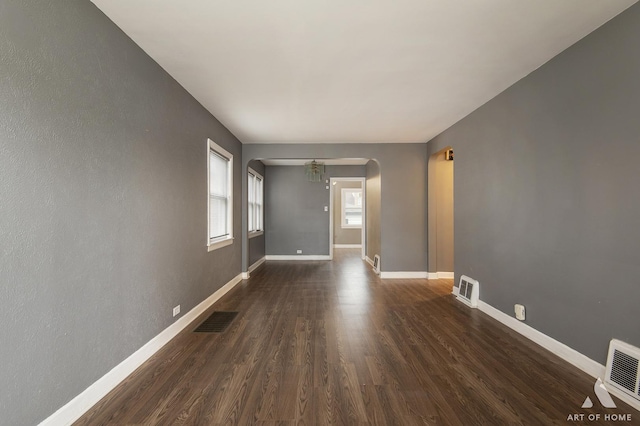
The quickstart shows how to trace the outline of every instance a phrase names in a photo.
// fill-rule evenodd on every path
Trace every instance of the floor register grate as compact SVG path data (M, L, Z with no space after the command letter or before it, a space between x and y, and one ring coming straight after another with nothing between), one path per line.
M224 332L231 323L236 316L237 316L238 312L231 312L215 311L193 331L195 332L210 333L219 333Z

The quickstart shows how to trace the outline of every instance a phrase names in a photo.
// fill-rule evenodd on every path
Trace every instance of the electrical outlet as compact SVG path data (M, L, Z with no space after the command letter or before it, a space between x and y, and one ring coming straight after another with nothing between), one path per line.
M525 308L523 305L519 304L515 304L514 308L515 312L516 319L521 320L519 321L524 321L526 317L525 316Z
M173 308L173 317L177 316L180 312L180 305L177 305L177 306Z
M328 206L324 206L324 211L327 212L328 212Z
M302 254L302 250L298 249L297 252L297 254Z

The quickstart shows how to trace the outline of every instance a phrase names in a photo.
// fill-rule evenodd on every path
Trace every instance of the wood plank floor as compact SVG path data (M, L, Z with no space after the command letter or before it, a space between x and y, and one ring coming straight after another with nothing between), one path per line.
M592 391L595 380L482 313L465 307L450 295L452 280L380 280L358 256L359 250L339 249L333 262L267 262L122 383L80 419L76 425L211 425L234 424L288 425L293 424L322 425L418 425L521 425L612 424L602 421L567 422L570 413L632 413L633 422L615 424L639 424L640 413L617 400L618 410L601 409ZM213 311L240 311L232 324L223 334L207 334L191 332ZM595 402L592 409L579 408L587 395Z

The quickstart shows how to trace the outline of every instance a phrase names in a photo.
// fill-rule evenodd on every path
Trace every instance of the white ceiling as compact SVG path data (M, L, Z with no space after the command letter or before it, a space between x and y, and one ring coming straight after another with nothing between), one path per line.
M244 143L399 142L426 142L631 5L637 0L307 0L91 0Z

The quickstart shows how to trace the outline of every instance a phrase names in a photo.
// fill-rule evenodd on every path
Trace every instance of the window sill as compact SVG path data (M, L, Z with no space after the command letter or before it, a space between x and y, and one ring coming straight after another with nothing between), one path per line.
M211 243L207 246L208 252L233 244L233 237L229 238Z
M264 234L264 231L260 230L262 231L258 231L250 232L249 235L249 239L260 236Z

